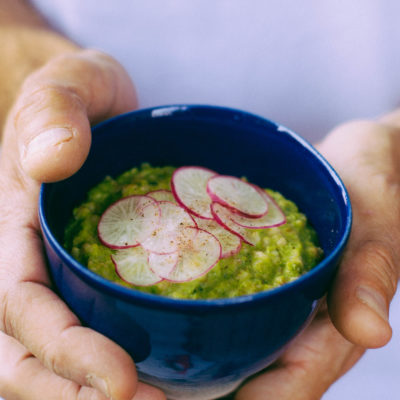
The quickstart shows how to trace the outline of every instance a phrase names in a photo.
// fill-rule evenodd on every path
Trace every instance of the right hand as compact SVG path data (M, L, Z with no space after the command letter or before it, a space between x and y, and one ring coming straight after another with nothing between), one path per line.
M86 159L91 143L90 124L138 107L134 87L124 69L112 58L96 51L86 50L63 55L54 59L27 78L6 122L0 164L0 395L7 400L61 400L104 400L109 397L115 400L160 400L166 398L159 390L138 382L134 363L125 351L106 337L81 325L78 319L52 290L51 280L48 276L37 214L37 205L40 182L49 182L66 178L78 170Z
M353 224L351 234L339 268L325 302L307 328L287 349L277 362L262 373L250 380L239 390L235 400L262 400L272 398L282 400L319 400L332 384L350 369L362 355L366 348L375 348L383 346L391 339L392 331L388 317L390 303L395 293L400 272L400 209L399 205L400 191L400 110L375 121L357 121L344 124L338 127L325 138L317 147L339 173L349 192L353 211Z

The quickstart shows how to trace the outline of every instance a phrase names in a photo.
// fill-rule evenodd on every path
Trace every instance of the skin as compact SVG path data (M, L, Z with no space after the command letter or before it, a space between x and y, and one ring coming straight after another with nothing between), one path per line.
M2 123L6 115L0 161L0 362L0 395L10 400L90 399L139 400L166 399L160 391L138 382L133 362L125 351L102 335L80 325L79 321L54 293L46 269L37 215L38 182L62 179L79 170L90 148L90 124L137 107L135 90L125 71L115 60L97 51L81 49L48 28L23 0L0 0L0 44L8 53L0 61L0 88L9 94L0 104ZM354 228L340 269L324 303L312 324L289 348L277 363L245 384L234 396L239 400L275 398L305 400L319 399L329 386L357 362L365 349L383 346L390 340L391 330L388 320L389 304L395 292L399 273L399 231L400 137L400 114L396 111L375 121L356 121L338 127L318 146L342 177L349 190L354 212Z

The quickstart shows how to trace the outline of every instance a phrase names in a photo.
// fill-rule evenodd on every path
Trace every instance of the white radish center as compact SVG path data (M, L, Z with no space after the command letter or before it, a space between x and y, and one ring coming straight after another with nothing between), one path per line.
M199 167L181 167L175 171L172 177L171 184L173 193L178 203L185 207L188 211L201 218L213 219L210 209L211 199L207 192L207 182L211 177L217 174L213 171Z
M195 217L195 220L199 228L204 230L212 234L217 238L221 245L221 258L226 258L231 256L235 254L240 251L241 245L241 239L237 235L233 234L226 229L214 220L207 220Z
M218 203L212 203L211 209L214 217L216 221L226 229L232 233L236 235L241 239L247 243L251 245L255 245L255 240L253 236L253 232L249 229L247 229L236 224L232 219L233 212L228 208Z
M125 281L131 284L143 286L152 285L161 281L162 279L159 275L155 274L149 267L148 258L148 254L141 246L118 250L112 256L112 260L115 265L117 274Z
M146 239L154 230L158 226L160 218L160 209L157 202L153 199L147 196L129 196L116 202L107 209L103 214L98 225L98 232L100 240L109 247L114 248L122 248L135 246Z
M194 239L187 243L179 250L179 254L177 262L175 266L166 279L173 282L183 282L195 279L207 273L218 261L221 255L221 246L218 240L210 233L197 228L186 228L189 229L197 230L197 233Z
M159 254L168 254L177 251L183 239L182 237L183 233L182 232L183 228L190 226L195 227L196 225L193 219L185 209L178 205L165 201L160 201L159 205L161 212L160 224L153 231L141 244L146 250Z
M210 178L207 184L207 190L212 200L250 217L259 217L266 214L268 210L268 204L256 187L238 178L230 176L220 176L222 175Z

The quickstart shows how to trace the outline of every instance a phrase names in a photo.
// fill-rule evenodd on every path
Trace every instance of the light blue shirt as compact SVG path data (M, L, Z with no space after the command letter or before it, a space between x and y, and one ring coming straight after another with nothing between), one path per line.
M400 6L399 0L304 0L299 2L287 0L118 0L111 2L107 0L34 0L37 7L64 33L83 45L100 48L113 55L126 67L138 89L140 102L142 107L173 103L201 103L222 105L240 108L280 122L311 140L321 137L334 126L348 119L374 117L398 105L400 101L400 25L398 21Z

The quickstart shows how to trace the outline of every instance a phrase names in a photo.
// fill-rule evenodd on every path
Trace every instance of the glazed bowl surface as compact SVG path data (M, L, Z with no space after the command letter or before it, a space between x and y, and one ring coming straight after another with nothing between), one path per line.
M213 399L232 391L246 378L271 364L285 348L309 323L335 272L349 236L351 225L351 206L345 187L335 171L311 145L287 128L266 119L238 110L212 106L176 105L141 110L115 117L93 128L93 140L89 157L78 173L66 180L42 186L39 203L39 213L51 275L58 293L84 324L106 335L126 349L135 360L140 379L163 389L170 399ZM252 182L278 191L297 204L315 229L324 252L324 258L314 269L292 282L269 291L233 298L206 300L179 300L135 291L109 281L93 273L74 259L62 246L65 227L72 214L72 210L84 200L87 192L107 175L115 176L145 161L153 165L197 165L206 167L227 175L245 176Z

